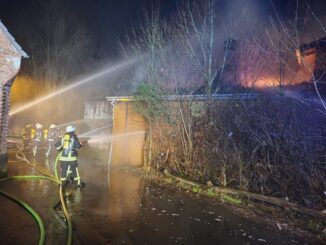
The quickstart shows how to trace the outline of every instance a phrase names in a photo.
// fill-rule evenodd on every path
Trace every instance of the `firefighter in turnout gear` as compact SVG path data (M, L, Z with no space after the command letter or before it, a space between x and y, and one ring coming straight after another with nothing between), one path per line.
M55 124L51 124L48 130L44 130L44 139L47 144L47 150L45 154L48 158L51 152L52 147L59 136L59 131Z
M78 150L87 142L80 143L78 138L76 134L76 130L75 126L69 125L71 126L67 126L65 133L62 138L57 141L55 145L57 150L61 151L61 155L59 159L61 163L61 181L66 184L70 181L77 183L77 187L84 187L85 184L81 182L81 181L78 169L78 164L77 160Z
M42 139L42 133L43 133L42 131L43 127L40 123L36 123L35 125L35 129L33 130L32 130L31 134L31 138L32 138L34 143L33 150L33 156L36 156L36 154L38 150L40 147L40 146Z
M29 147L28 146L32 139L31 136L32 131L34 130L35 133L35 131L34 126L32 124L28 124L22 129L21 134L21 135L23 143L23 148Z
M48 135L49 130L48 129L44 129L43 131L43 135L44 141L47 141Z

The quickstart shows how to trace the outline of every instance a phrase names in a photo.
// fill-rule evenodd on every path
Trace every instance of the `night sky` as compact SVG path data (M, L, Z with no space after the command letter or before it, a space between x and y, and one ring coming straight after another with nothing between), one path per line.
M104 53L109 56L116 56L119 52L118 42L132 26L137 26L145 10L146 11L150 11L153 1L145 0L67 0L69 1L61 0L54 1L62 4L68 11L72 11L80 23L85 26L87 30L90 34L99 53ZM20 17L22 12L24 16L27 12L35 16L39 15L40 11L30 4L31 1L21 0L0 0L0 18L14 36L23 45L19 39L25 39L19 35L21 23L27 21ZM162 17L167 17L172 15L176 11L178 0L161 0L156 2L160 6L160 10ZM32 1L37 4L42 0ZM33 21L38 21L38 19L34 17Z
M174 15L181 0L158 0L154 1L148 0L70 0L56 0L55 3L61 4L62 8L66 9L68 13L72 13L80 24L85 27L93 42L93 46L97 54L109 57L117 57L120 51L118 43L133 26L137 26L145 10L150 11L153 2L159 5L162 18L168 19ZM36 0L31 1L21 0L0 0L0 18L24 49L29 52L24 43L29 33L28 29L36 27L38 21L42 21L40 3L44 3L48 1ZM225 6L231 2L235 4L241 1L245 1L249 6L259 10L261 17L268 15L272 11L271 8L270 0L241 0L225 1L221 0L220 3ZM285 17L293 14L293 6L295 6L296 0L273 0L276 6ZM309 2L319 16L325 16L326 1L322 0L310 0ZM304 3L304 0L299 1Z
M18 76L32 78L30 88L39 87L46 91L55 86L59 87L65 84L103 69L119 62L123 62L127 58L122 54L119 42L123 42L125 36L133 27L138 28L145 11L150 12L154 2L154 6L160 6L160 16L168 21L176 15L179 5L187 0L58 0L0 0L0 19L24 50L30 55L30 59L24 59ZM247 16L253 20L246 26L241 21L236 33L241 39L241 34L245 34L262 26L274 12L270 0L215 0L219 3L218 7L220 12L233 19L238 16L231 11L234 6L246 6L249 10ZM98 83L103 83L104 85L93 87L90 94L88 88L84 88L89 97L115 95L122 95L131 94L143 77L139 76L139 72L131 69L123 74L103 76ZM84 27L92 44L86 47L82 46L72 53L70 46L64 45L58 47L60 55L53 51L54 55L46 49L46 35L53 33L58 25L63 26L65 30L60 38L72 37L77 27ZM297 0L272 0L280 16L284 18L292 18ZM298 0L302 6L308 1L317 15L323 18L324 23L326 23L326 0L303 0ZM13 103L21 103L30 100L39 94L26 92L24 96L16 95L16 102L13 96ZM29 84L23 79L16 79L15 86ZM216 46L222 46L225 40L222 34L222 40L216 42ZM326 34L323 30L320 35L313 36L317 39ZM299 15L305 14L305 9L299 9ZM202 3L202 0L188 0L192 2ZM54 20L54 24L47 26L48 21ZM84 39L78 39L77 44L81 43Z

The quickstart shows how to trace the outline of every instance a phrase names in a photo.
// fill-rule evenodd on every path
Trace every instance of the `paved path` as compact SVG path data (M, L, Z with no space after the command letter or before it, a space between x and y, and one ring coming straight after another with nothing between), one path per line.
M68 205L74 225L74 244L81 244L236 244L305 244L287 232L280 232L276 228L248 221L235 215L226 207L211 204L204 198L189 194L146 181L118 168L108 171L106 153L100 156L85 149L80 156L80 173L87 186L80 191L73 191L68 200ZM66 232L54 217L50 209L59 200L57 186L44 180L36 181L20 181L0 183L1 188L21 198L36 209L45 221L46 233L46 244L65 244ZM0 244L38 244L38 231L36 223L31 216L15 204L0 195L0 221L1 237ZM11 162L8 167L9 175L15 175L36 174L36 172L25 163ZM43 162L43 166L52 169L53 165L53 159L46 163L42 157L37 157L37 162ZM10 161L16 160L11 156ZM33 158L28 154L29 159Z

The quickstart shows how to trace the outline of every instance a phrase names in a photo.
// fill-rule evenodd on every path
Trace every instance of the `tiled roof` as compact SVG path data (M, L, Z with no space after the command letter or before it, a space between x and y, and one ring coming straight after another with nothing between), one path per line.
M8 30L5 26L1 21L0 19L0 28L4 33L9 40L10 42L13 46L15 50L25 58L29 58L28 54L24 51L20 45L16 42L14 37L10 34Z

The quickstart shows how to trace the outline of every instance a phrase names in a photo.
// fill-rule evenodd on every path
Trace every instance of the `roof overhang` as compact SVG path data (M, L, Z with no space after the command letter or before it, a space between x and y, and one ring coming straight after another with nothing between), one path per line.
M172 95L164 96L163 95L162 100L171 101L183 100L184 101L206 101L211 99L214 100L229 100L250 99L254 99L258 97L258 93L230 93L228 94L214 94L210 96L206 95ZM139 99L133 96L118 96L116 97L106 97L106 101L107 100L111 102L113 101L118 102L126 102L139 100Z
M6 36L10 42L13 47L16 51L18 53L24 58L29 58L29 56L15 40L15 38L10 34L8 30L5 26L1 21L0 19L0 28Z

